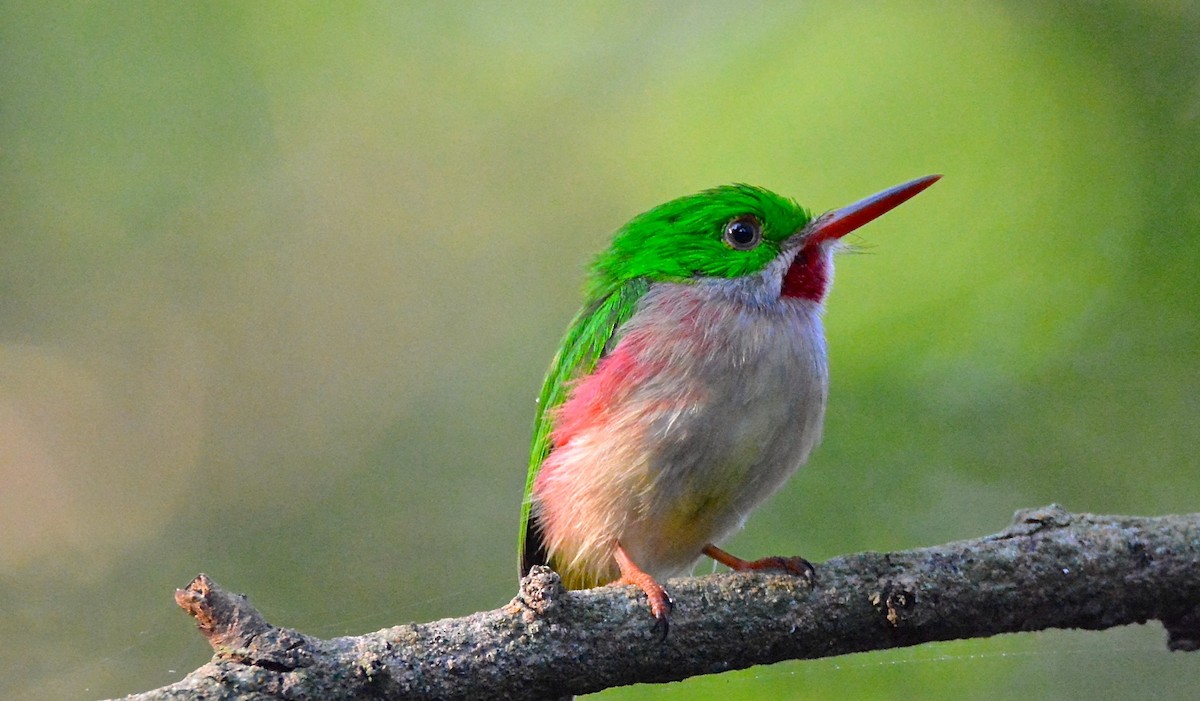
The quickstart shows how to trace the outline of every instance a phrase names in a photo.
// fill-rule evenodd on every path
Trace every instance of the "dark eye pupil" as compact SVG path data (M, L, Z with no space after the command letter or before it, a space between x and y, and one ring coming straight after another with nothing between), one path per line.
M761 227L758 221L751 217L744 217L731 221L726 225L724 235L725 241L735 249L746 250L756 247L761 240Z
M754 230L752 226L744 222L740 222L733 224L730 228L730 238L732 242L742 245L750 244L754 237Z

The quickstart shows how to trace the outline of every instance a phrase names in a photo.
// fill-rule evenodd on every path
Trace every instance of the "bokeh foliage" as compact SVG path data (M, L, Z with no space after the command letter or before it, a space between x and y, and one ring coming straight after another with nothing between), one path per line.
M841 552L912 547L996 531L1017 508L1057 501L1074 510L1152 514L1196 510L1200 501L1200 284L1200 13L1194 3L664 3L510 4L472 3L0 3L0 670L0 697L80 699L127 693L174 681L209 656L169 593L202 569L230 588L248 592L272 621L326 637L496 607L514 592L516 521L533 398L562 329L574 310L584 262L627 217L677 195L733 180L763 184L822 211L926 172L946 173L942 183L854 237L861 254L842 257L828 317L834 384L826 440L810 464L729 546L746 555L799 552L817 561ZM1194 698L1200 658L1166 653L1160 628L1151 626L1093 634L1051 632L756 669L678 684L607 692L613 698Z

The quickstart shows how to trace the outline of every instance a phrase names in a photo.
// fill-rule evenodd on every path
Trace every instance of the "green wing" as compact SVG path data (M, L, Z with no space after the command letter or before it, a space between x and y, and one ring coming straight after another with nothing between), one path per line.
M585 307L570 324L558 353L553 360L543 385L536 410L530 459L522 504L519 537L520 573L523 577L534 564L546 564L547 556L540 534L531 519L531 492L540 468L551 449L552 410L567 399L571 382L592 372L601 358L608 352L619 328L633 313L639 300L650 287L646 279L635 279L624 282Z

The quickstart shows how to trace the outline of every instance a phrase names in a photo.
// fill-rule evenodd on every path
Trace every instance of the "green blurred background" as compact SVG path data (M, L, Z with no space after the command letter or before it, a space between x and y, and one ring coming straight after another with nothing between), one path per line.
M817 560L857 550L903 549L998 531L1016 509L1058 501L1071 510L1153 514L1200 509L1200 40L1200 10L1194 2L589 4L0 3L0 698L84 699L135 692L175 681L211 655L170 595L200 570L251 598L273 622L328 637L498 607L514 594L516 524L534 396L561 332L577 304L584 263L628 217L674 196L733 180L763 184L822 211L931 171L946 174L937 186L854 237L866 254L842 257L827 318L834 383L824 446L729 546L743 555L796 552ZM608 691L602 698L1195 699L1200 656L1166 653L1162 629L1154 624L1098 633L1038 633L767 667L668 685Z

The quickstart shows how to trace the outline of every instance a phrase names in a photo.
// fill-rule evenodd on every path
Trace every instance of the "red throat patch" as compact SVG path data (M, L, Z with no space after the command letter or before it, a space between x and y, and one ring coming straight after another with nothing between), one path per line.
M810 245L801 249L783 277L781 292L781 296L806 299L819 303L824 298L829 282L829 257L820 245Z

